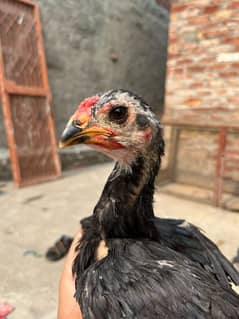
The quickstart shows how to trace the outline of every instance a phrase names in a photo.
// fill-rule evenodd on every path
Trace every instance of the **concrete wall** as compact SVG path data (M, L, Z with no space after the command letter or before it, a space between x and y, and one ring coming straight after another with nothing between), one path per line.
M162 112L164 96L167 44L168 17L167 0L123 0L119 1L103 0L89 0L85 1L73 0L37 0L40 6L50 84L53 96L53 107L58 137L67 120L81 100L90 95L113 88L122 88L129 89L143 96L154 108L157 113ZM0 148L7 146L4 130L2 115L0 111Z
M167 47L168 11L162 8L153 0L112 1L108 0L100 1L92 0L84 1L72 0L68 1L50 0L39 0L44 28L44 35L50 82L54 99L54 112L57 124L57 131L61 132L69 115L73 112L82 99L97 92L108 90L117 86L135 91L142 95L159 111L163 104Z

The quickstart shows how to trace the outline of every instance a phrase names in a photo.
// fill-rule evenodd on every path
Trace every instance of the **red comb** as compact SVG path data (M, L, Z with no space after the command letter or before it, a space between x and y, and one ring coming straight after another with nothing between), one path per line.
M78 110L82 111L84 110L86 111L91 108L94 104L98 102L100 98L99 96L94 96L87 98L81 102L80 106L79 104Z

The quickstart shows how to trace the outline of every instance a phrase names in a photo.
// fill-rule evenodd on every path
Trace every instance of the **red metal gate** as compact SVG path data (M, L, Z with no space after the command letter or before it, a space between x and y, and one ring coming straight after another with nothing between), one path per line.
M61 172L55 137L54 124L51 111L51 96L49 86L43 45L39 13L39 9L37 5L28 0L0 0L0 78L1 96L7 136L11 159L14 179L18 186L23 186L48 180L59 176Z

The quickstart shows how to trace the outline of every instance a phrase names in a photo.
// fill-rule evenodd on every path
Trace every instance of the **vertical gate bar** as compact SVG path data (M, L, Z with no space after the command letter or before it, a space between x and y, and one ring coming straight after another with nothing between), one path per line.
M34 8L34 19L36 27L36 32L38 41L37 42L39 55L44 87L48 92L47 99L49 110L49 114L48 118L49 122L49 126L51 137L51 143L53 151L56 171L56 175L59 176L61 175L61 167L56 140L55 124L53 118L51 106L52 102L52 98L49 84L47 71L46 64L45 52L44 47L42 34L42 30L40 22L40 14L39 5L35 5Z
M36 28L37 43L39 56L41 68L41 72L43 80L43 85L45 90L46 89L47 90L49 95L50 95L50 90L46 65L45 52L43 42L42 34L42 30L40 22L40 14L39 7L36 3L34 6L34 20Z
M221 128L219 132L219 138L218 149L216 165L216 175L215 179L214 198L214 205L220 207L222 203L222 196L223 180L224 160L224 155L226 143L226 130L225 128Z
M0 40L0 85L2 104L3 112L5 121L6 131L11 160L11 162L13 177L17 185L19 186L21 182L21 177L20 172L19 163L16 151L15 144L14 131L11 114L10 109L9 97L5 87L4 71L3 52L1 42Z

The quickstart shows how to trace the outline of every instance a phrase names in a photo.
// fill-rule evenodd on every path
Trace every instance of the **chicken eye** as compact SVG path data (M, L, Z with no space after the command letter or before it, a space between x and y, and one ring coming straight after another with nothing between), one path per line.
M109 113L109 120L118 124L120 124L124 123L127 119L128 115L128 111L127 107L123 106L115 106L114 109L113 107Z

